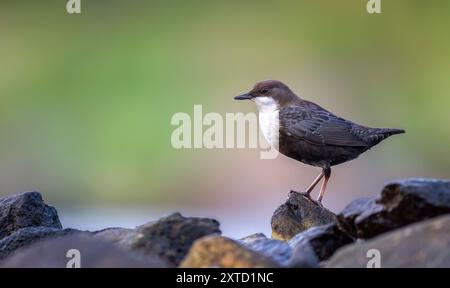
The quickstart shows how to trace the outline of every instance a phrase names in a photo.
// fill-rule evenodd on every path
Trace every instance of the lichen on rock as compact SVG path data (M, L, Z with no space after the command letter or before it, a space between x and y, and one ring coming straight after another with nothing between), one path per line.
M332 223L336 223L337 221L336 215L321 205L302 194L294 191L291 191L288 198L285 203L278 207L274 213L271 220L272 234L272 238L284 241L288 241L297 234L310 228L315 226L319 226Z

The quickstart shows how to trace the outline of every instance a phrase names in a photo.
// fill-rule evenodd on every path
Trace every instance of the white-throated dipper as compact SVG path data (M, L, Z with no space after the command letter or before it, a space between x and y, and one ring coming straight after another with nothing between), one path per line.
M256 84L250 92L234 97L237 100L251 100L256 103L259 113L259 124L265 138L273 147L283 154L300 162L322 168L322 171L307 189L305 195L309 198L311 192L324 176L324 180L317 201L321 203L331 172L330 167L356 158L362 153L366 151L391 135L405 133L403 129L375 128L369 128L344 119L335 115L314 103L300 98L284 83L274 80L267 80Z

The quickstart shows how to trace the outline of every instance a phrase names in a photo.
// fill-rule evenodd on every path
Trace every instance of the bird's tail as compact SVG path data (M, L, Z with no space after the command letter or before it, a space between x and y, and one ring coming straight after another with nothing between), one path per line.
M405 130L401 129L383 128L371 128L366 138L367 142L371 143L372 146L377 144L387 138L393 135L405 133Z

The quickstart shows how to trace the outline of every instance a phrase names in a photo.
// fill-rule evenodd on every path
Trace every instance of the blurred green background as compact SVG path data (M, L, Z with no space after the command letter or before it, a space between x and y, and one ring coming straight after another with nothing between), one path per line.
M281 79L302 97L314 101L343 117L368 126L405 128L408 134L391 138L354 161L335 167L324 205L337 212L355 197L378 194L384 182L399 177L423 177L450 178L450 80L450 1L382 0L382 15L367 14L365 0L333 1L174 1L120 1L82 0L82 15L70 15L65 12L66 0L43 1L0 0L0 196L28 190L40 190L48 202L57 207L65 225L92 229L112 225L135 225L175 210L191 215L215 217L222 222L226 234L242 236L251 232L268 231L271 213L285 198L290 189L302 190L320 171L283 157L273 160L260 160L258 149L175 150L170 143L172 115L177 112L193 113L193 104L202 104L204 112L255 112L253 104L231 101L233 96L249 90L255 82L267 79Z

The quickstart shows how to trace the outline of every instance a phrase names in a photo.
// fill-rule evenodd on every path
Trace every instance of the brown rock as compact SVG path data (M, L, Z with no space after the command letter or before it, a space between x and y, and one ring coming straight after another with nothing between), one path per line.
M271 223L272 229L272 238L285 241L289 240L297 234L310 228L315 226L319 226L337 222L336 215L316 202L295 191L291 191L286 202L276 209L272 217Z
M279 264L267 257L255 251L248 249L238 242L228 238L220 236L208 236L197 240L191 248L188 254L179 267L186 268L206 268L210 267L227 268L256 268L279 267Z

